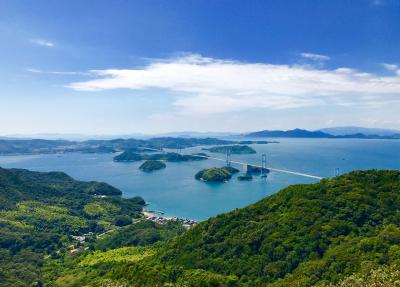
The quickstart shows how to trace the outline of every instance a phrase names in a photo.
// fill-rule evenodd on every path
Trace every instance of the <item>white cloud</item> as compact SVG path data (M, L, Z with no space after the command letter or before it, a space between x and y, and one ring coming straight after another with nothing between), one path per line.
M71 83L70 88L81 91L96 91L116 89L125 89L140 90L156 88L174 92L175 96L174 104L178 113L193 114L215 114L227 112L248 110L260 108L267 109L282 109L312 106L332 105L345 106L362 105L368 107L372 107L377 104L400 103L400 73L392 76L382 76L361 72L348 68L341 68L333 70L312 68L308 66L290 65L281 65L262 63L247 63L208 58L197 55L187 55L182 57L165 60L156 60L141 68L133 69L121 69L95 70L90 72L97 75L98 79L88 81Z
M55 46L55 44L49 41L41 39L31 39L30 41L31 43L36 45L45 47L49 47L51 48Z
M25 70L31 73L42 73L42 71L38 69L32 68L28 68Z
M315 61L325 61L330 60L330 57L325 55L312 53L301 53L300 55L301 57Z
M395 72L398 72L400 69L398 65L394 64L383 63L382 66L383 64L383 68L384 66L387 70Z
M26 71L31 73L42 74L59 75L79 75L90 75L90 73L86 73L73 71L44 71L39 69L33 68L27 68Z

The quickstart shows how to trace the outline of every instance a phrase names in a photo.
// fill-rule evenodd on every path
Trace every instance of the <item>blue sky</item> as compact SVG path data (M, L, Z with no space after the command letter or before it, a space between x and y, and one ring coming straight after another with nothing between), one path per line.
M0 2L0 122L0 134L69 133L100 134L156 133L174 131L247 131L263 129L288 129L297 127L314 129L330 126L355 125L371 127L400 128L400 31L400 0L302 1L226 1L220 0L142 1L32 1L4 0Z

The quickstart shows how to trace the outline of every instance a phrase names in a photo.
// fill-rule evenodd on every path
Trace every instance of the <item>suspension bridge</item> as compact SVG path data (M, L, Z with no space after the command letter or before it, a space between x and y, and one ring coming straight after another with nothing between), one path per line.
M210 156L195 154L185 154L188 155L193 156L201 158L205 158L218 161L225 162L228 167L232 164L236 164L245 167L254 167L260 169L262 178L266 176L266 173L263 172L266 170L294 175L309 178L320 180L324 178L322 177L306 173L295 171L283 169L276 168L267 166L266 154L262 154L262 165L252 163L233 160L231 158L232 153L230 149L227 149L226 158L222 158ZM163 148L159 149L146 148L148 149L160 152L167 152ZM339 175L339 171L337 168L335 171L336 175ZM181 149L179 148L177 153L181 153Z
M193 156L200 157L214 160L219 161L226 162L229 167L231 164L235 164L243 166L249 166L258 168L262 171L266 169L271 171L289 174L299 176L320 180L324 178L319 176L289 170L283 169L281 169L265 166L263 164L261 165L251 163L232 160L229 160L221 158L209 156L195 155L190 155ZM262 155L265 156L265 154Z

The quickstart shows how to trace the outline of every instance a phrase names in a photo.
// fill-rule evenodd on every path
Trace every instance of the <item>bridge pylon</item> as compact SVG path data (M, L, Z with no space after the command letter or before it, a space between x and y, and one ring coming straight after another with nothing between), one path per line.
M339 168L335 168L335 176L339 176L340 174L340 169Z
M229 148L227 148L226 159L226 164L229 168L231 165L231 149Z
M262 154L262 158L261 173L260 172L261 177L267 177L267 158L266 154Z

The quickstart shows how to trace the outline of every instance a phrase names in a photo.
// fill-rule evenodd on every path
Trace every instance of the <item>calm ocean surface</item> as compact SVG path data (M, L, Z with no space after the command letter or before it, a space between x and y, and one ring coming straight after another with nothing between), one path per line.
M106 182L122 190L125 197L140 195L150 204L149 209L162 210L167 216L176 216L199 220L203 220L220 213L229 211L255 202L264 197L274 193L291 184L316 182L316 180L293 175L271 172L266 180L256 177L251 182L240 182L234 177L228 183L214 184L208 184L194 180L195 173L201 169L216 166L223 166L223 162L208 160L197 162L167 163L167 169L146 174L138 170L140 163L117 163L112 161L114 154L91 154L71 153L59 155L0 156L0 166L6 168L23 168L39 171L62 171L79 180L93 180ZM267 166L285 169L326 177L332 177L336 167L343 173L358 169L400 169L400 140L368 140L346 139L276 139L281 143L251 146L257 150L257 154L247 155L232 155L232 160L246 161L256 164L261 164L261 153L267 153ZM202 149L198 147L182 151L186 153L197 152ZM223 154L206 153L223 158Z

